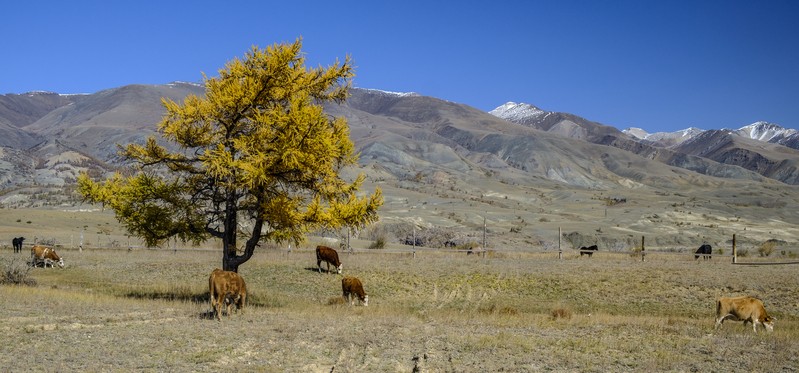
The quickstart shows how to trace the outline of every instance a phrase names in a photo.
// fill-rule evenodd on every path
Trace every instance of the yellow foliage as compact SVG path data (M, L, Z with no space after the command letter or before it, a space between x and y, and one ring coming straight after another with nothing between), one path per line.
M117 174L103 182L94 182L84 175L79 179L79 191L89 201L103 204L115 211L119 220L134 234L145 238L148 244L157 244L171 237L200 241L213 236L222 238L227 251L235 252L237 220L252 219L245 255L250 255L260 239L299 242L308 230L323 227L362 226L377 220L377 210L384 203L379 189L370 195L357 196L364 176L350 182L340 179L339 170L358 161L345 118L332 118L323 112L323 102L340 102L346 99L354 75L350 57L329 67L306 68L299 39L292 44L275 44L263 50L254 46L243 58L230 60L216 78L204 78L206 92L204 97L189 96L181 103L162 99L166 113L156 127L161 137L175 145L167 149L151 137L144 145L128 144L120 153L139 166L135 175L127 177Z

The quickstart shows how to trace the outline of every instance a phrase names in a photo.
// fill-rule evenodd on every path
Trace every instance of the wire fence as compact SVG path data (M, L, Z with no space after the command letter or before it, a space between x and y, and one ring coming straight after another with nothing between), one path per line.
M523 256L535 256L540 258L563 259L578 257L593 258L591 257L625 256L643 261L667 258L674 260L683 258L698 261L727 262L740 265L768 265L799 264L794 250L789 252L793 255L786 255L783 249L782 255L750 256L748 250L744 250L744 255L739 255L733 234L732 247L726 247L714 254L700 254L686 248L677 249L670 247L645 247L645 237L641 236L641 243L637 247L626 250L622 249L581 250L568 248L564 249L560 242L555 247L533 246L497 249L487 248L457 249L453 248L434 248L419 246L382 248L378 249L349 247L349 249L338 249L339 253L356 255L365 253L383 255L407 255L413 258L434 254L439 255L472 255L483 258L512 255ZM84 240L81 235L78 240L74 235L67 238L54 239L35 238L23 242L23 252L29 253L31 247L38 243L58 249L77 250L142 250L187 251L221 251L221 245L210 244L199 246L193 246L173 241L163 247L155 248L146 247L139 241L128 236L110 236L97 235L94 240ZM286 248L268 248L272 250L285 250L287 254L302 253L314 254L314 247L292 247L290 245ZM12 250L10 238L7 243L0 245L3 249Z

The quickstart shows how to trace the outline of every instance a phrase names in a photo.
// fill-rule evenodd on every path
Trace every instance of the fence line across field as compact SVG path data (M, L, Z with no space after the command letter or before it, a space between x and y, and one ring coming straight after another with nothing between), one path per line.
M494 254L551 254L561 261L564 254L594 254L602 256L611 255L640 256L641 261L645 261L653 255L662 256L695 256L700 256L699 261L704 254L696 254L692 248L677 252L672 247L662 251L663 247L647 248L645 244L645 236L641 237L640 246L628 251L616 250L604 250L594 251L575 249L563 249L561 230L559 228L557 248L551 249L517 249L513 248L505 249L478 248L470 249L432 248L417 246L406 248L369 249L362 248L339 249L340 254L354 254L358 253L410 255L414 257L431 253L442 254L446 253L469 254L484 258ZM66 242L60 242L54 238L47 240L46 244L57 249L72 249L139 250L190 251L215 251L221 249L210 247L181 246L173 240L166 247L158 248L149 248L139 245L132 244L130 236L124 236L127 245L121 244L120 240L114 240L115 245L108 247L101 247L94 244L87 246L81 236L79 247L75 247L75 241L71 238ZM709 254L710 257L731 258L732 264L749 265L762 265L799 264L799 261L756 261L740 262L736 242L736 235L732 234L731 254ZM283 249L288 253L314 253L314 248L293 248ZM29 249L37 243L34 238L34 242L25 242L22 247ZM8 245L4 243L2 247L6 248ZM66 247L67 243L71 247Z

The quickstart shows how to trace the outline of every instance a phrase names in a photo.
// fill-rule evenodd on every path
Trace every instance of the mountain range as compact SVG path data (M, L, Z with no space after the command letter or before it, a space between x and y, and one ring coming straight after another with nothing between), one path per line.
M714 176L739 175L726 167L720 167L692 157L714 161L722 165L737 166L789 184L799 184L799 157L799 132L766 122L758 122L736 129L704 130L692 128L674 132L660 132L651 134L640 128L629 128L622 131L569 114L544 111L532 105L509 102L488 113L515 123L573 138L585 140L593 143L615 146L675 166Z
M799 133L764 121L737 129L700 130L693 128L673 133L648 133L640 128L622 130L568 113L546 111L528 104L510 102L487 113L466 105L417 94L355 88L345 103L325 106L328 114L346 117L360 157L358 172L367 173L367 187L381 186L387 199L380 217L386 223L475 230L487 219L494 223L494 232L511 232L495 239L511 243L552 243L551 231L563 227L579 232L585 239L610 243L626 242L639 233L656 234L658 243L694 245L673 235L688 224L693 236L723 240L729 232L747 228L749 235L763 239L781 232L794 232L799 215L792 207L799 198ZM116 155L117 145L141 141L157 133L155 125L163 114L162 97L180 101L189 94L204 95L204 87L198 84L179 82L161 85L130 85L79 96L40 92L0 95L0 204L5 208L66 203L80 171L100 177L125 165ZM718 221L737 221L721 230ZM700 215L693 216L686 203Z

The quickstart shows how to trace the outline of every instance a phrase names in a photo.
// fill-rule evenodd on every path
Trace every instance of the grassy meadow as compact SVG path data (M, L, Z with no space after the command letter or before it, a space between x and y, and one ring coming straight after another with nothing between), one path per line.
M795 297L799 282L796 265L732 265L728 257L696 262L691 255L649 254L646 261L625 254L599 253L588 259L568 251L560 261L555 253L490 253L485 257L460 253L425 251L412 255L375 251L341 255L345 274L361 278L370 297L369 307L350 306L341 302L340 275L317 272L313 251L264 249L239 269L250 291L246 309L219 322L210 318L206 278L220 262L220 252L212 250L60 249L68 267L64 269L29 269L36 286L0 285L0 327L5 341L0 357L3 371L181 371L352 372L619 371L701 371L754 372L795 371L799 365L799 298ZM716 297L746 294L760 297L776 320L774 333L755 332L738 322L727 321L719 330L712 329ZM0 254L0 269L19 268L28 256L4 248Z

